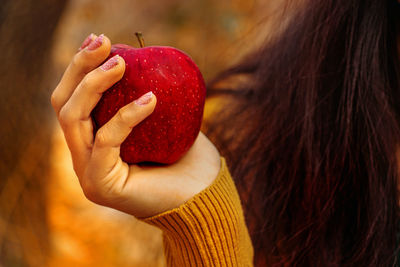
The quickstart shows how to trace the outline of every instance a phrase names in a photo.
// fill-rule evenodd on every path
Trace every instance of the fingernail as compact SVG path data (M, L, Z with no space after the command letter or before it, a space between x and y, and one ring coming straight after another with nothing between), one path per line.
M152 91L149 92L141 96L139 99L135 100L135 103L138 105L145 105L151 102L151 100L153 96L153 95Z
M104 62L100 68L104 71L105 71L109 70L117 65L118 65L119 61L118 63L119 55L116 55L106 61L105 64Z
M78 49L80 50L84 49L86 47L93 41L94 35L92 32L83 42L80 48Z
M87 47L88 50L94 50L101 46L103 42L104 36L102 33L101 35L97 37L94 41L90 43Z

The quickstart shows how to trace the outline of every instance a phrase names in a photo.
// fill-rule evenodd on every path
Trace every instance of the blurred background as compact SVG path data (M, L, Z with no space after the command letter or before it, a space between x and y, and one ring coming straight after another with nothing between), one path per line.
M0 7L0 228L0 266L164 266L160 231L120 212L96 205L85 199L73 171L69 153L49 101L50 95L70 60L85 37L91 33L105 34L115 43L123 43L138 46L133 32L142 31L147 45L166 45L176 47L188 53L199 66L206 80L210 79L220 71L232 64L261 41L270 30L266 21L278 8L280 0L271 1L253 0L117 0L113 1L101 0L2 0ZM207 100L205 118L212 119L212 111L216 100Z

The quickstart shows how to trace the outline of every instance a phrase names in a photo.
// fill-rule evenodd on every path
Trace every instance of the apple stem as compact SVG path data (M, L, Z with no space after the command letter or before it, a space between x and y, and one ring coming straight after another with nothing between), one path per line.
M141 48L143 48L145 46L144 41L144 40L143 36L141 32L135 32L135 34L139 42Z

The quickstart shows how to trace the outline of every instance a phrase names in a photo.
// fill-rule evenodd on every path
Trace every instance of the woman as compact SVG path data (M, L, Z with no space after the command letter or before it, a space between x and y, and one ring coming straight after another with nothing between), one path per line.
M91 36L75 56L52 96L52 102L64 132L83 191L90 200L131 214L163 229L167 264L179 266L205 265L251 266L392 266L397 263L399 223L397 144L400 140L400 73L398 45L400 9L396 0L307 0L290 11L290 18L284 28L261 48L250 55L240 64L225 71L210 85L214 93L232 95L232 105L215 120L209 131L227 158L243 201L254 247L254 255L238 197L223 158L208 139L201 133L187 154L174 165L156 168L129 166L119 158L119 147L132 128L151 113L155 107L156 96L148 94L126 106L93 137L90 113L103 92L122 77L125 64L120 56L99 67L110 51L110 42L106 36ZM242 78L231 88L219 88L220 83L238 75Z

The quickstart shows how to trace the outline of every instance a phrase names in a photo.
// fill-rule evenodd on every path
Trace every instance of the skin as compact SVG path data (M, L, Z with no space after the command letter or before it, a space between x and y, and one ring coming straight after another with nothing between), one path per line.
M204 134L200 133L190 150L176 163L165 166L147 166L129 165L122 161L119 155L121 144L133 128L153 112L157 101L154 94L148 104L142 105L134 101L120 109L118 113L93 136L92 120L90 114L100 99L102 93L122 78L125 68L125 61L119 56L118 64L109 70L105 71L98 66L110 55L111 41L105 36L101 46L94 50L83 48L73 57L62 78L51 96L51 103L56 113L70 151L75 172L86 197L93 202L125 212L139 218L149 217L179 207L198 193L213 183L218 174L220 167L220 156L217 150ZM92 35L93 40L98 36Z

